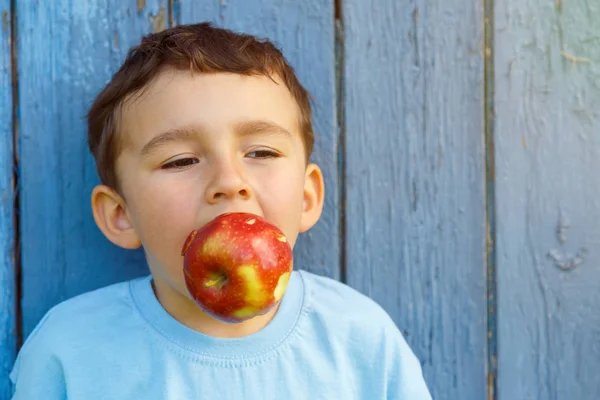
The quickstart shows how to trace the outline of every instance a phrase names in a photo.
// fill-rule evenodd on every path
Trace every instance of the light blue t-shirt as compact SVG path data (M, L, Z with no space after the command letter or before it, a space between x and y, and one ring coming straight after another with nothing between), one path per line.
M342 283L304 271L294 271L278 312L267 326L255 334L237 339L214 338L187 328L164 310L153 294L150 276L110 286L67 300L50 310L27 339L20 352L11 375L14 386L14 400L174 399L217 399L221 400L304 399L364 400L397 399L423 400L431 398L423 378L420 364L390 317L377 303Z

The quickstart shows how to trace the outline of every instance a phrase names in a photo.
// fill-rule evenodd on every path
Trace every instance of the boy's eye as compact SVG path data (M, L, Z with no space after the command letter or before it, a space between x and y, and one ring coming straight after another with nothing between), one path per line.
M271 150L266 150L262 149L264 150L258 150L251 152L247 154L247 157L252 158L274 158L279 157L279 153L276 152Z
M160 169L179 169L188 167L199 162L200 161L196 158L180 158L167 163L162 165Z

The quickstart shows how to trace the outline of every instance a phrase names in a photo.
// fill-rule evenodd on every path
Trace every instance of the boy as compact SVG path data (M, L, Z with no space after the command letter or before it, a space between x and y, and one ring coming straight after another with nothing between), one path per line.
M117 284L62 302L49 311L27 339L11 372L15 399L237 399L431 399L419 363L389 316L373 301L337 281L295 269L279 305L267 313L234 325L222 322L202 312L191 299L183 277L181 248L188 233L227 211L257 213L281 229L293 247L298 234L311 228L321 216L324 192L322 175L318 166L309 162L314 140L308 95L279 51L271 43L204 24L177 27L145 37L93 103L88 116L89 142L102 183L93 189L91 203L96 224L110 242L127 249L143 248L151 274L147 277Z

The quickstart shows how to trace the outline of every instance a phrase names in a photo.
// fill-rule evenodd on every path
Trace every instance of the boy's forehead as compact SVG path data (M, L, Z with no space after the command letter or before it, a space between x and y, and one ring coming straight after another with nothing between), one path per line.
M203 101L208 101L220 92L237 92L242 93L255 90L262 96L253 98L253 104L258 100L271 100L276 103L284 99L297 105L295 100L282 79L276 74L271 75L255 74L249 75L226 72L215 72L209 73L178 69L171 67L167 67L160 70L154 79L142 88L128 95L124 102L126 109L145 107L162 103L168 98L179 100L181 96L188 97ZM240 96L231 96L233 100Z
M300 135L300 113L299 106L286 86L278 76L244 75L229 73L202 73L166 68L147 86L129 95L121 106L119 129L123 147L139 147L154 135L177 126L217 126L227 124L232 126L246 121L272 121L286 129L294 136Z

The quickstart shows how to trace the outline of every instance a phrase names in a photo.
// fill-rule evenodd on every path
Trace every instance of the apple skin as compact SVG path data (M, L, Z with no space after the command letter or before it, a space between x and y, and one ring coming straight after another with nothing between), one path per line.
M291 246L282 231L259 216L252 214L239 212L220 215L202 227L191 232L186 239L182 251L185 282L190 295L195 302L205 313L218 320L230 323L239 323L266 313L278 304L286 289L293 267L293 254Z

